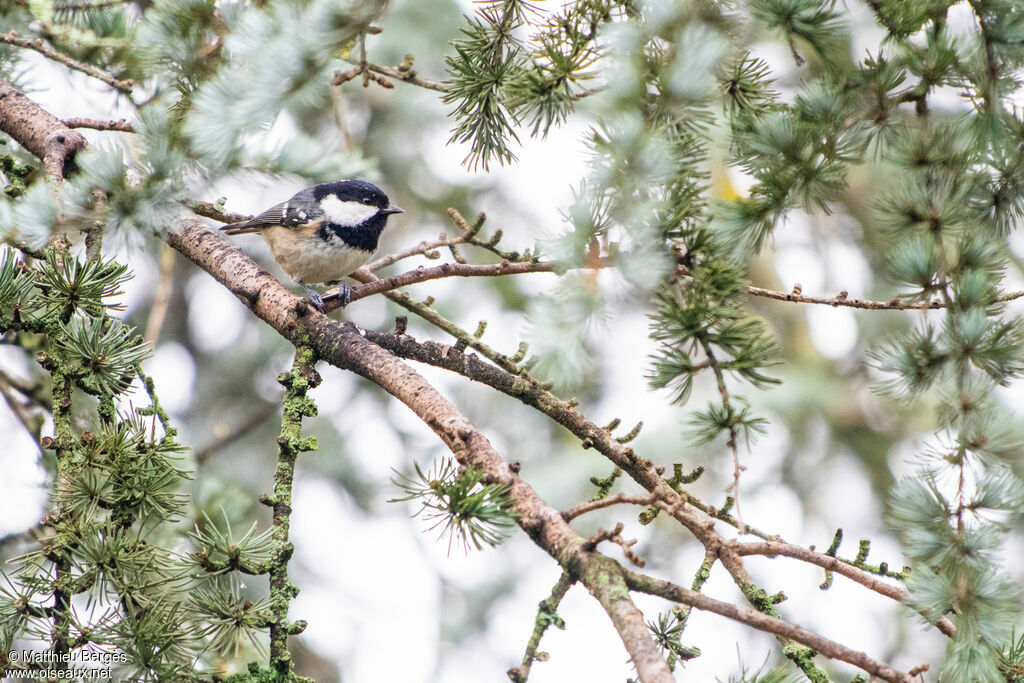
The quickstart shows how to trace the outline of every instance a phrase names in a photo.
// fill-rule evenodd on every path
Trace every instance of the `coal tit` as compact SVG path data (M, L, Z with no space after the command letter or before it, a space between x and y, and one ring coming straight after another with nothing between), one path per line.
M267 242L277 262L305 291L314 307L323 312L324 298L308 285L317 283L338 283L340 298L344 306L349 303L351 292L349 285L341 281L368 261L378 246L378 240L390 214L402 213L403 209L392 205L384 192L371 183L357 180L345 180L317 185L303 190L284 202L276 205L248 220L226 225L220 228L229 235L259 233Z

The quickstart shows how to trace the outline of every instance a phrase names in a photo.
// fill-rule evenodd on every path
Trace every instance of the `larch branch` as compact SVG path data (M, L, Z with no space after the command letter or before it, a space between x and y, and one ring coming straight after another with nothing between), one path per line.
M887 301L879 301L851 298L844 291L833 297L806 296L796 292L785 292L752 286L747 286L748 293L754 296L789 302L827 305L835 307L845 307L870 310L931 310L945 308L945 304L939 300L923 303L919 302L909 303L898 298L894 298ZM997 302L1007 302L1024 297L1024 291L1018 291L1005 294L997 298Z
M889 583L836 557L788 543L781 540L772 540L764 542L739 543L735 546L738 553L742 556L761 555L767 557L783 556L803 561L844 576L880 594L900 602L905 601L908 595L907 589ZM956 629L949 617L942 617L935 625L943 634L952 637Z
M886 681L897 683L911 683L911 676L865 654L812 632L802 627L768 615L753 609L714 599L703 594L660 579L625 570L627 583L631 589L685 604L700 610L712 612L755 628L802 644L829 658L846 662Z
M391 78L414 85L439 92L445 92L446 90L442 82L420 78L415 70L411 69L404 71L400 69L367 62L366 67L368 70Z
M51 60L62 64L73 70L78 71L99 80L121 92L130 95L134 84L132 80L120 80L90 65L78 61L54 49L45 43L41 38L31 39L20 37L12 30L5 34L0 34L0 42L35 51Z
M567 592L576 581L568 572L563 572L553 588L550 597L540 602L534 628L525 650L521 665L508 671L507 676L515 683L526 683L534 661L540 661L542 657L538 650L541 639L551 624L558 624L561 629L565 626L557 616L557 608Z
M574 507L563 513L563 516L568 522L584 514L597 510L621 504L640 505L645 506L653 504L653 498L649 496L645 497L637 496L630 496L622 493L606 498L588 501Z
M108 121L85 118L68 118L63 121L66 126L70 128L85 128L103 131L136 132L133 125L125 119L113 120Z
M353 371L376 384L409 407L443 440L461 464L481 469L487 481L508 486L520 527L561 565L581 581L604 608L644 682L670 683L673 679L655 641L650 637L642 614L629 597L619 563L598 553L585 551L584 542L555 509L546 504L493 447L484 435L428 382L405 363L364 337L363 333L350 324L343 325L314 311L305 300L291 293L238 248L196 219L188 219L175 226L166 238L173 247L224 285L260 318L293 344L310 343L318 356L337 367Z
M518 274L549 272L556 272L561 268L558 264L551 262L512 262L504 261L498 264L474 264L446 263L432 267L420 267L391 277L374 280L353 288L351 295L351 302L372 295L393 290L402 287L431 280L452 277L495 277ZM327 313L341 307L341 301L331 298L325 298L325 306Z
M9 135L29 152L42 160L46 177L54 183L60 182L72 167L75 154L86 146L86 140L81 134L71 130L59 119L53 116L12 86L8 81L0 78L0 129Z

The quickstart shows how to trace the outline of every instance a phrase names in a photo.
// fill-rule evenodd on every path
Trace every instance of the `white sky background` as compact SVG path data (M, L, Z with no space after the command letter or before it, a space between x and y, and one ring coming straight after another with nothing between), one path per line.
M393 515L365 516L337 485L303 471L300 459L292 533L296 548L295 579L302 590L290 614L310 622L303 641L338 664L345 680L462 683L504 679L504 670L518 664L532 628L537 602L547 596L559 573L555 563L520 533L499 550L447 555L445 545ZM829 592L818 591L823 572L788 559L749 558L746 562L758 582L770 591L784 590L790 599L779 610L801 625L904 669L941 657L944 639L933 631L926 633L893 602L837 576ZM900 558L899 549L881 533L880 510L867 503L880 498L851 459L832 458L820 478L818 508L842 512L841 519L804 520L804 503L778 481L789 443L784 426L774 422L753 457L747 456L742 499L745 517L797 544L826 546L838 524L847 530L846 555L862 535L873 539L872 558ZM533 225L534 235L519 231L505 238L520 248L562 230L556 218L571 200L570 189L586 172L581 138L587 123L577 117L543 142L527 141L515 166L473 176L480 182L502 184L511 195L525 198L517 229ZM680 411L645 385L647 317L631 302L611 299L615 333L605 336L601 354L618 359L606 367L605 387L613 388L596 404L581 407L598 423L619 415L628 426L645 419L643 439L679 439ZM576 585L559 608L568 629L549 629L540 646L552 659L533 664L531 682L621 681L631 674L625 651L598 604ZM378 404L351 405L344 399L353 380L343 372L325 368L325 383L314 394L324 418L349 431L349 451L378 486L381 499L394 496L390 471L410 460L387 420L397 420L432 453L440 452L432 434L402 406L392 405L387 415L374 414ZM822 248L812 237L811 218L796 211L776 234L773 267L784 289L800 282L805 293L828 295L845 288L855 297L869 288L871 273L856 251L836 241ZM700 647L704 654L677 671L679 680L725 680L742 662L753 669L779 652L773 639L714 615L693 613L683 642ZM0 472L0 535L25 528L38 521L45 499L45 474L37 463L34 444L8 412L0 408ZM84 76L66 74L33 55L34 99L58 115L110 118L110 104ZM518 578L487 620L488 627L457 649L441 641L444 605L460 605L455 593L480 588L500 574ZM240 329L248 311L208 277L188 282L189 295L209 301L205 308L193 308L189 328L203 347L230 350L231 330ZM859 343L856 313L845 308L803 307L814 348L829 358L846 357ZM194 369L183 348L164 342L147 365L163 401L173 414L188 406ZM234 181L213 193L229 195L231 210L257 211L300 188L274 182L258 188ZM438 130L429 163L438 180L461 184L470 175L460 165L466 149L445 146L448 131ZM688 586L703 554L682 530L666 579ZM472 316L490 320L487 339L521 339L527 329L522 320L483 309ZM348 313L360 325L380 328L389 324L381 301L362 301ZM784 84L797 78L789 53L774 43L760 51ZM728 575L716 566L705 592L713 597L745 604ZM849 6L858 23L856 57L880 38L859 2ZM603 527L623 519L641 554L651 533L626 513L594 515ZM153 273L141 269L126 290L129 305L155 283ZM888 648L899 630L911 632L913 659L895 658ZM349 558L335 575L316 572L325 548ZM448 395L464 381L428 368L416 367ZM440 300L459 292L454 278L419 287ZM664 601L635 596L649 621L669 607ZM416 217L407 214L396 221L403 235L426 238L414 229ZM9 351L0 346L0 364L17 374ZM539 276L524 285L544 291L553 279ZM1023 398L1020 383L1003 392L1008 402ZM509 460L515 459L515 445L494 443ZM264 248L255 239L239 243L252 253ZM700 386L690 405L701 405L708 394ZM616 547L601 547L615 559L624 560ZM551 483L523 474L539 489ZM742 192L744 178L730 178ZM108 134L86 132L92 141Z

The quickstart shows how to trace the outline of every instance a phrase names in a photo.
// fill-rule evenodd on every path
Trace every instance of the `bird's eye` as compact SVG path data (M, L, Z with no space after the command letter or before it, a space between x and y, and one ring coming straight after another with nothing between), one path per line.
M368 196L362 199L363 203L368 205L373 203L372 202L372 198Z

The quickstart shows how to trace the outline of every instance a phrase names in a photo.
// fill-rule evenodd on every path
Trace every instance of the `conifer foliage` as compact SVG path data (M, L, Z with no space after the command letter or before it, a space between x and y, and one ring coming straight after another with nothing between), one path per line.
M270 2L42 0L0 2L0 175L6 186L0 209L0 339L41 379L36 387L21 386L0 366L0 395L38 445L49 479L47 513L0 578L0 670L33 667L5 656L28 641L59 655L92 650L120 653L115 674L133 680L303 680L288 642L308 625L289 616L297 592L290 529L296 468L320 443L302 432L319 410L310 393L321 383L319 360L357 374L410 408L451 452L430 468L411 462L392 479L399 496L452 549L488 553L520 533L549 554L561 574L509 679L526 682L547 627L573 628L557 611L566 592L580 582L607 613L641 681L664 682L702 653L687 622L694 608L774 635L782 668L752 673L742 661L740 680L833 680L835 659L884 681L913 681L929 667L904 670L794 624L806 619L779 606L787 596L751 575L752 556L780 557L824 569L826 590L836 574L899 602L947 639L940 681L1022 681L1020 586L1002 559L1024 520L1021 444L1005 396L1024 371L1024 326L1006 282L1023 271L1012 244L1024 220L1024 118L1019 106L1024 69L1024 8L1015 0L865 0L857 9L827 0L756 0L739 4L692 0L576 0L564 3L482 0L455 34L435 45L432 75L410 53L394 68L375 63L375 36L410 26L402 3L312 0ZM586 122L587 173L576 180L558 235L516 251L499 246L506 235L447 209L454 231L367 264L352 300L380 293L451 343L417 340L400 316L394 332L357 331L313 312L203 227L197 216L233 221L223 202L197 201L199 191L237 178L285 178L305 183L385 174L429 216L443 204L421 165L374 139L374 125L398 141L422 138L421 111L381 115L375 102L397 87L430 90L466 168L483 173L517 162L518 148L538 144L570 120ZM916 406L913 471L879 494L888 530L900 543L907 568L868 563L868 540L851 560L841 554L842 530L824 554L807 539L783 539L743 510L744 476L779 414L764 397L803 371L779 321L756 297L774 298L790 309L826 304L902 321L868 341L864 369L879 400ZM191 457L143 366L152 351L117 302L137 254L174 248L239 297L264 331L287 339L292 365L273 369L283 390L280 430L263 443L277 462L245 506L190 482L206 456ZM520 401L569 431L612 474L578 481L567 467L560 488L590 499L561 512L542 500L519 461L483 435L507 427L473 422L404 361L433 365L491 388L495 401ZM599 331L624 297L647 314L646 383L678 411L683 439L663 462L643 453L642 424L618 436L619 418L602 427L588 417L587 397L598 395ZM852 225L847 241L873 270L878 300L762 288L774 244L796 224L823 240ZM443 277L484 278L498 307L531 327L532 342L507 355L483 341L487 322L463 330L464 309L415 298L397 288ZM643 573L645 549L624 538L624 523L584 535L575 519L612 506L678 544L699 542L705 555L689 588ZM32 102L41 62L84 80L110 104L110 121L59 117ZM701 592L713 571L735 582L744 604L729 604ZM541 271L559 276L552 289L526 298L507 281ZM412 257L439 259L444 248L453 262L386 277L374 273ZM677 605L647 620L631 596L648 593ZM710 503L693 492L713 470L727 473ZM159 329L168 303L155 296L146 329ZM457 188L444 201L475 202L472 189ZM344 103L368 94L351 119ZM269 523L247 504L270 508ZM94 128L88 143L72 129Z

